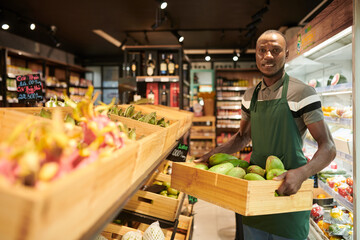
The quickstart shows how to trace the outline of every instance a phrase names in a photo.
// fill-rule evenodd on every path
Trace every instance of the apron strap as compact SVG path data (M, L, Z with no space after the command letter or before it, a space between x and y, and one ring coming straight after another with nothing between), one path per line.
M286 101L287 103L287 93L288 89L289 77L287 74L288 73L285 73L283 85L282 94L281 99L282 97L282 101Z
M254 92L252 96L250 108L250 111L255 111L255 105L257 101L258 97L258 93L261 88L261 82L259 82L255 88Z

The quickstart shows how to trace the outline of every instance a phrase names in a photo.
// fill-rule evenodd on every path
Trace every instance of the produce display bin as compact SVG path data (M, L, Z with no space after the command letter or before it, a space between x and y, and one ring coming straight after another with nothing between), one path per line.
M174 162L172 165L171 186L176 189L190 195L219 206L236 212L244 216L251 216L300 211L311 210L313 202L313 180L309 179L304 182L299 190L296 194L289 196L283 196L275 197L275 192L282 182L273 180L259 181L249 181L196 168L190 163L180 163Z
M128 191L131 185L136 162L128 159L137 159L139 144L134 141L115 151L108 157L100 158L83 168L75 170L59 179L36 188L32 188L20 185L13 186L3 179L0 179L0 235L2 239L22 239L26 240L35 239L78 239L87 232L90 227ZM0 125L2 134L1 141L5 140L16 125L24 121L42 121L46 124L50 124L50 120L10 110L0 109ZM20 140L26 141L26 138Z
M170 114L172 118L173 117L179 119L180 123L180 130L181 128L180 136L184 135L189 128L191 127L193 119L193 113L185 110L181 110L177 108L170 107L161 105L155 105L149 104L147 105L140 105L147 108L152 109L157 112L161 114Z
M185 120L183 116L180 118L175 117L177 116L172 116L171 112L165 111L160 111L150 108L146 105L133 105L135 108L135 112L141 111L144 114L148 114L152 112L156 112L157 119L158 118L164 117L167 122L169 120L170 124L169 129L168 135L166 141L166 145L171 145L175 141L184 135L182 134L187 130L185 129L184 128L184 124L183 124ZM129 105L120 105L118 106L124 110L125 110Z
M147 191L139 190L133 196L125 206L124 209L151 216L162 219L170 221L174 221L178 215L181 210L182 204L185 194L180 192L177 199L172 198L151 192ZM162 174L160 178L161 179L153 178L157 180L166 181L170 182L171 179L169 175Z
M27 114L35 115L40 113L41 109L42 109L53 112L56 110L60 110L60 113L65 117L66 114L71 114L73 111L74 110L70 107L15 107L11 108L1 108L7 110L12 110L20 112Z
M149 225L142 223L141 223L137 229L111 223L112 224L108 224L101 234L103 236L109 240L117 239L121 239L122 236L128 232L133 231L139 231L142 233L146 230ZM174 240L189 240L191 236L191 232L193 220L193 217L188 217L180 214L179 218L179 222L177 228L177 232L176 232ZM167 229L162 229L166 240L170 240L172 235L172 231Z
M158 126L145 123L135 120L129 118L121 117L110 113L110 119L113 121L118 121L126 125L127 127L136 129L137 142L139 143L138 154L136 161L136 165L135 170L133 174L133 182L136 182L137 178L141 176L147 169L151 167L154 162L160 157L163 152L167 150L165 147L165 142L168 129Z

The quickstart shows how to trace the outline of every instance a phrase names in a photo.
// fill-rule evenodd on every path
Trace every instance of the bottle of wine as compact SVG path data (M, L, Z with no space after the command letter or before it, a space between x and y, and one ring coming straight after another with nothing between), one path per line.
M154 103L155 96L152 90L152 87L150 87L150 90L147 96L148 99L151 100L152 103Z
M177 107L179 106L178 99L178 90L176 86L174 86L173 95L173 106L171 107Z
M168 101L167 96L168 95L166 91L166 88L165 83L162 88L161 95L161 99L160 104L166 106L167 106L167 99Z
M130 69L131 75L132 77L136 77L137 65L136 59L135 58L135 54L132 55L132 60L130 65Z
M167 75L168 73L168 66L165 59L165 54L162 54L162 57L160 65L160 75Z
M153 76L155 71L155 63L153 59L152 60L152 55L153 54L149 53L147 62L146 67L146 72L148 76Z
M170 75L174 75L175 73L175 64L173 58L173 54L170 54L169 58L168 67L168 74Z

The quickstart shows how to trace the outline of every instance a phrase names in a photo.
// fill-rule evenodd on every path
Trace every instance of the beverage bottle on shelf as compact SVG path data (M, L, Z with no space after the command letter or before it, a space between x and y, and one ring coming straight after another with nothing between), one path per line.
M174 75L175 73L175 64L173 58L173 54L170 54L169 56L169 60L167 68L168 68L168 74L170 75Z
M155 96L152 90L152 87L150 87L150 90L147 96L147 98L151 100L152 103L154 103Z
M155 63L153 59L152 60L152 55L153 54L149 53L147 62L146 67L146 72L148 76L153 76L155 71Z
M163 105L167 106L167 96L166 87L164 84L161 92L161 97L160 104Z
M168 73L168 66L165 59L165 54L162 54L160 66L160 75L167 75Z
M175 85L174 89L173 100L173 104L174 106L172 107L178 107L179 106L178 103L178 93L179 95L177 87Z
M130 72L132 77L136 77L137 65L136 59L135 58L135 54L132 55L132 60L130 66Z

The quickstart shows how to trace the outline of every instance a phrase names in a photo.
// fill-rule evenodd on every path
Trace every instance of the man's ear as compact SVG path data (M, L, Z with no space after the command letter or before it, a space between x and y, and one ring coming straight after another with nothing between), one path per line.
M286 50L286 58L288 58L289 54L289 50L287 48Z

